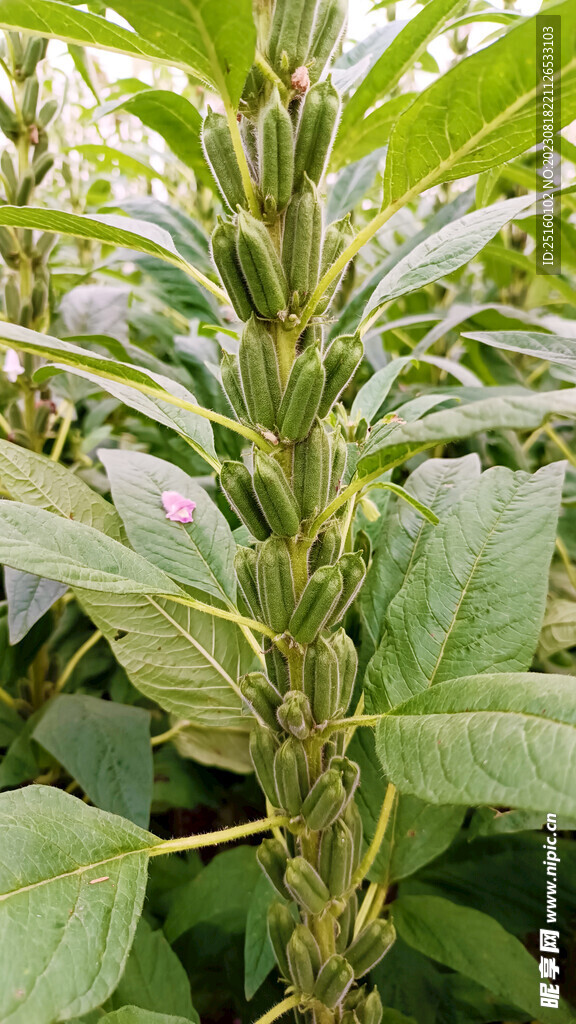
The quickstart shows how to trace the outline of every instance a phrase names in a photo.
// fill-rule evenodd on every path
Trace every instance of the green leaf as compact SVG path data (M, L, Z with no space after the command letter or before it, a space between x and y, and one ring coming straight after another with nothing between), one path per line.
M528 669L537 644L545 608L548 570L554 547L564 473L564 463L552 463L532 476L498 467L485 472L476 484L467 488L462 498L438 527L387 610L382 640L367 669L365 681L368 702L373 711L385 710L430 686L466 674L498 670L521 671Z
M100 1018L97 1024L192 1024L190 1023L199 1024L199 1018L196 1014L192 1017L184 1017L155 1012L135 1006L126 1005Z
M176 580L232 606L235 602L236 590L234 567L235 542L226 519L204 489L177 466L144 453L103 449L98 453L110 480L113 500L124 521L130 542L136 551ZM184 524L168 520L162 504L162 494L166 491L175 491L196 503L192 524Z
M267 922L267 915L269 906L279 898L278 893L271 884L266 875L262 874L256 883L247 916L245 937L244 954L245 970L244 985L246 1000L251 1000L275 965L275 959L268 935Z
M377 320L386 304L400 296L422 288L467 264L498 232L507 223L533 202L533 197L520 196L494 204L485 209L476 210L445 226L436 234L430 236L396 264L384 277L372 295L363 315L361 326L363 332Z
M241 846L220 853L190 882L180 889L179 898L171 907L164 928L168 941L173 943L187 931L199 924L209 923L212 929L221 929L230 934L244 933L248 913L261 872L256 860L254 846Z
M466 975L487 988L497 996L517 1005L545 1024L570 1024L573 1018L566 1003L562 1000L557 1010L540 1007L539 992L539 976L535 960L520 942L492 918L474 909L459 906L440 897L426 896L405 896L394 902L393 919L400 936L414 948L445 965Z
M378 724L376 742L378 755L389 778L400 790L436 804L486 805L545 811L553 807L557 814L576 815L576 796L572 782L576 768L576 687L572 677L524 673L499 673L453 679L439 684L396 707Z
M32 508L19 502L1 501L0 506L0 563L28 572L34 571L42 575L68 585L103 591L112 594L182 594L181 589L168 577L141 556L91 527L63 518L39 508Z
M218 92L225 103L237 108L248 72L253 62L256 43L256 32L252 14L252 0L167 0L160 6L153 0L115 0L109 5L122 16L145 38L159 41L163 51L171 54L175 64L188 67L198 77Z
M8 603L8 623L10 644L17 644L29 631L32 627L52 606L66 591L66 586L51 580L43 579L35 575L15 570L6 566L4 574L6 595Z
M249 751L250 722L240 725L216 728L191 722L186 728L181 729L174 738L174 744L181 755L203 764L219 767L235 773L248 774L254 770Z
M422 93L400 118L391 135L384 181L384 206L403 202L435 184L475 174L502 163L533 146L536 108L542 93L535 71L536 39L536 18L531 18L511 30L502 38L459 63ZM547 9L547 14L560 14L563 28L560 61L562 72L563 107L560 127L570 123L576 112L576 58L575 51L576 11L571 0Z
M109 1009L118 1009L126 1005L138 1007L146 1010L198 1020L191 1001L190 984L184 967L168 943L161 930L153 930L142 917L138 924L134 941L120 983L109 1001Z
M375 150L380 149L388 143L390 134L399 117L413 101L418 94L414 92L408 92L384 103L355 125L352 138L346 133L340 132L337 137L335 147L332 154L330 169L337 170L349 164L360 160Z
M486 387L486 398L463 406L430 414L418 422L383 424L374 428L368 442L362 450L357 469L360 476L383 471L402 463L415 454L441 444L464 439L486 431L495 430L534 430L553 417L563 417L576 418L576 388L532 394L490 397L490 389Z
M466 333L461 336L492 347L531 356L557 364L570 366L576 369L576 339L538 332L520 331L500 331L496 332L476 332Z
M545 659L559 652L576 646L576 601L558 597L550 600L546 611L539 642L539 652Z
M77 782L96 806L125 818L144 828L148 826L152 796L153 776L152 748L150 742L150 713L141 708L121 704L81 694L63 694L50 703L33 733L33 738L58 761Z
M364 197L373 184L379 169L385 149L381 147L363 157L357 162L348 164L344 169L338 172L329 194L327 212L327 219L331 222L340 218L353 209Z
M148 851L159 842L154 836L117 817L91 807L55 788L35 786L0 795L0 826L3 838L0 859L0 903L2 955L0 959L0 1019L7 1024L46 1024L89 1012L109 997L122 975L144 899Z

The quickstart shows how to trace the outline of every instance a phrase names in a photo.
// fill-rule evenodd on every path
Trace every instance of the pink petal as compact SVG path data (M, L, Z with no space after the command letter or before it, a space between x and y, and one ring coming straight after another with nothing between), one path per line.
M166 512L166 518L171 521L183 523L189 523L193 522L193 516L192 514L196 507L196 503L175 491L164 491L162 494L162 501L163 507Z

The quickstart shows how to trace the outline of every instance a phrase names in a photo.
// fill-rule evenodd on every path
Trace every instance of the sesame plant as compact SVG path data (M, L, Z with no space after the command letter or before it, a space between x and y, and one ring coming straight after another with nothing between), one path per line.
M438 857L447 876L468 842L510 843L509 876L530 857L542 867L542 826L559 830L562 858L573 863L569 834L576 820L576 693L569 647L540 641L560 512L573 500L576 339L567 325L497 308L514 329L476 330L471 312L444 330L468 321L463 365L420 338L405 354L373 366L381 320L408 332L419 318L391 314L399 300L454 277L504 230L528 231L534 222L535 182L519 160L534 146L534 117L541 90L534 65L536 19L502 16L496 37L415 94L397 89L404 75L464 14L460 0L432 0L388 39L384 51L342 60L347 0L119 0L109 5L130 27L58 0L0 0L14 103L0 106L0 126L19 157L16 169L7 145L1 159L6 203L0 207L0 248L7 270L1 339L9 382L22 387L9 408L29 410L19 433L7 418L0 446L0 562L5 566L9 613L34 627L50 609L60 636L74 607L94 628L55 680L46 647L33 663L34 688L0 691L6 735L16 735L0 768L0 1019L3 1023L172 1024L193 1020L194 962L247 902L245 965L245 1019L268 1024L290 1012L298 1024L408 1024L412 1021L571 1021L570 992L542 1001L538 960L521 940L527 914L534 930L547 927L544 866L540 903L514 917L478 898L463 901L426 870ZM160 103L169 144L219 196L206 265L197 266L163 225L121 211L74 213L32 192L53 164L39 138L57 107L37 109L37 62L50 60L48 38L99 48L182 70L210 90L202 111L170 90L138 91L125 105L147 124ZM168 363L117 350L97 334L89 346L48 334L48 254L57 236L154 258L198 288L222 340L216 399L203 404ZM209 832L194 828L174 838L148 831L152 777L150 709L170 716L153 747L175 740L186 757L254 776L261 816ZM108 476L83 478L69 446L70 412L59 431L37 428L34 395L70 376L128 409L179 440L178 458L158 457L138 446L105 444L96 457ZM446 199L433 224L383 259L375 246L393 217L415 207L422 192L476 175L476 197ZM576 9L568 0L546 11L562 18L563 125L575 117ZM116 681L111 701L67 688L71 675L97 652ZM418 365L439 374L428 391L388 404L400 375ZM377 209L357 215L359 168L383 162ZM166 914L161 872L169 854L187 878ZM193 851L239 842L198 873ZM497 189L499 167L511 165L521 187ZM560 539L559 563L575 586L569 551ZM210 933L188 949L185 938L202 922ZM332 218L335 173L346 200ZM152 931L144 902L149 861L151 882ZM540 360L538 373L523 375L523 359ZM38 747L43 751L37 776L27 765ZM447 372L463 387L443 386Z

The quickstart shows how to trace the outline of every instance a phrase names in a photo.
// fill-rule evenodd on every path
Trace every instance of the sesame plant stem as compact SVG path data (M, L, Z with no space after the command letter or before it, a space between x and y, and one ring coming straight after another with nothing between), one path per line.
M87 652L104 636L100 630L96 630L87 641L79 647L73 656L69 660L62 673L56 682L54 688L54 693L56 694L61 692L77 665Z
M299 997L294 995L286 998L274 1006L265 1014L258 1019L254 1024L271 1024L290 1010L296 1008L299 1002Z
M367 875L374 862L383 841L393 807L396 795L396 787L391 783L389 783L386 790L385 797L383 802L373 838L356 872L353 877L353 884L358 885Z
M198 849L222 844L271 830L272 828L286 826L289 820L284 816L275 816L220 830L215 832L199 834L165 841L151 847L148 853L151 857L194 849Z

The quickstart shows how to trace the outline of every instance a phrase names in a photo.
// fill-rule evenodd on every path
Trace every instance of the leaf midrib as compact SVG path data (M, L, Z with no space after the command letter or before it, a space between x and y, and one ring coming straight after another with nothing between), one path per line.
M50 884L70 877L79 876L93 869L102 867L109 864L125 859L134 855L149 855L147 854L162 842L158 839L158 843L152 843L147 846L137 850L131 850L107 857L99 861L95 861L72 870L55 875L4 893L0 893L0 903L20 894L34 890Z

